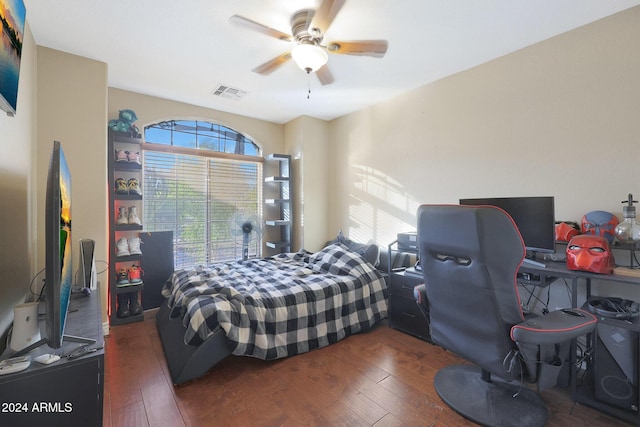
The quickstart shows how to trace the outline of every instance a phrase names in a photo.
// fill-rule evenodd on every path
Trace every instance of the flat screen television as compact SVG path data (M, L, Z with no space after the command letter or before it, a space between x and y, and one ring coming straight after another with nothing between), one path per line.
M46 325L47 344L53 348L59 348L62 342L73 280L71 228L71 174L63 151L59 142L55 140L50 163L46 194L45 234L46 242L45 287L45 297L47 310Z
M26 11L22 0L0 0L0 22L2 29L0 35L2 43L0 45L0 109L4 110L7 114L11 116L15 115L17 103L18 83L19 79Z
M47 178L45 210L45 281L43 294L45 301L46 328L44 336L41 340L17 352L15 356L24 354L44 344L53 349L61 348L63 341L70 341L91 344L94 340L66 335L64 333L72 288L73 274L71 231L72 227L71 190L71 174L63 151L60 142L54 140Z
M519 230L527 250L531 252L530 256L533 256L536 252L549 253L555 253L555 220L554 197L550 196L543 196L541 197L512 197L490 198L478 198L460 199L460 205L485 205L496 206L507 212L513 219Z

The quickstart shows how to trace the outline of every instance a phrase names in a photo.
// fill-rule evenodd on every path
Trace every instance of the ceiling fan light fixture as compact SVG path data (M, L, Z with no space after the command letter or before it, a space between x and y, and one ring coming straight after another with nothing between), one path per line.
M326 64L328 60L328 55L323 48L312 44L297 44L291 52L291 56L301 70L308 72L314 72Z

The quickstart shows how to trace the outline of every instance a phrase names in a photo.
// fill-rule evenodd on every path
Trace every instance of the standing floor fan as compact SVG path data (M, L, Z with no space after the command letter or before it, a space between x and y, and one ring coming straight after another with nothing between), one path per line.
M261 221L254 215L248 215L241 213L235 213L231 219L229 230L232 237L242 237L242 260L248 260L249 244L261 238L262 234L262 230Z

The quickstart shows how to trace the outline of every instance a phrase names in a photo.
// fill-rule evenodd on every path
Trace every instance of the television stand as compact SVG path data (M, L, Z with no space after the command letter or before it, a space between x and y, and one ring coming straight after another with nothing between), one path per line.
M47 340L44 338L18 351L11 355L11 357L15 357L22 356L39 347L43 346L47 344ZM71 342L80 343L84 344L89 345L96 343L96 340L94 339L79 337L68 335L63 335L63 342Z
M89 345L96 343L96 340L94 339L80 337L68 335L63 335L63 342L70 342L81 343Z
M100 299L100 292L96 291L87 296L80 294L72 295L65 328L69 335L65 335L60 349L53 349L43 344L29 352L32 362L27 370L0 376L0 402L20 402L20 408L15 407L13 412L0 412L0 425L18 427L23 426L28 427L40 425L48 427L59 426L101 426L103 413L104 362L102 319ZM44 354L55 354L61 357L59 361L46 365L32 361L37 357ZM71 354L78 349L78 341L86 347L87 343L98 350L80 354L76 357L63 357ZM2 358L7 358L12 350L8 349L3 353Z

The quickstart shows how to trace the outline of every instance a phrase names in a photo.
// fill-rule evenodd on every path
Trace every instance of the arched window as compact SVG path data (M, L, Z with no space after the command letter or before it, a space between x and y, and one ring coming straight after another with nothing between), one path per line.
M213 152L255 156L261 156L261 150L253 141L236 131L218 124L202 121L172 120L158 123L145 127L145 142L170 146L206 150Z
M239 213L243 215L261 217L262 209L262 164L261 149L256 143L239 132L221 125L204 121L172 120L149 125L144 130L143 158L144 182L143 224L146 231L174 231L174 256L176 268L242 258L242 237L230 234L233 216ZM261 257L262 241L253 241L249 249L249 256Z

